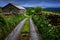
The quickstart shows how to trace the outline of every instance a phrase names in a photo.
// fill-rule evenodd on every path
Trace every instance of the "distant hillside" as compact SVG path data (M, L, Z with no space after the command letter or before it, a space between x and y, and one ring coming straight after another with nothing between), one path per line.
M45 8L43 9L49 11L54 12L60 12L60 8Z
M25 7L23 8L29 9L30 8L34 9L34 7Z
M60 8L44 8L42 9L48 11L53 12L60 12ZM34 9L34 7L25 7L26 9L30 8Z

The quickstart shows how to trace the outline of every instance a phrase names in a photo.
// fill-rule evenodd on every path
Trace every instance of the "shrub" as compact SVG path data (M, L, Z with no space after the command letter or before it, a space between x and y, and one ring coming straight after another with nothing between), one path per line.
M36 15L37 14L41 14L42 10L42 8L40 7L36 7L35 10Z
M60 40L60 39L59 36L60 38L60 34L59 30L60 30L58 26L54 26L50 24L49 25L49 20L47 19L47 15L45 16L40 16L34 15L36 16L33 16L34 23L37 25L39 32L43 35L41 36L45 39L43 40Z

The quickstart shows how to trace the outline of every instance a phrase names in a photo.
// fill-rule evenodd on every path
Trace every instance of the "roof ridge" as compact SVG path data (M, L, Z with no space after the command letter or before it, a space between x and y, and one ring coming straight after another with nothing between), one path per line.
M12 3L8 3L6 6L10 4L20 9L25 9L23 6L14 4ZM4 7L5 7L5 6L4 5Z

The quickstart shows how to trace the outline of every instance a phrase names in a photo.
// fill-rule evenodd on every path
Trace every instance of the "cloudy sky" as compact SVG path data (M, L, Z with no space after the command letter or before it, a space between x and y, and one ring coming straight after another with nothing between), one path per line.
M21 5L25 7L34 7L38 6L45 7L60 7L60 0L0 0L0 6L3 6L10 2L14 4Z

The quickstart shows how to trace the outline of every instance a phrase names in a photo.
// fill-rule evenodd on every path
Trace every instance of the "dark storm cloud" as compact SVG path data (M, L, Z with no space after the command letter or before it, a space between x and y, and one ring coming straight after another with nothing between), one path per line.
M3 1L10 2L8 1L12 2L10 1L22 2L39 2L43 1L48 2L60 2L60 0L0 0L1 1Z
M13 2L19 4L38 4L42 2L54 3L60 3L60 0L0 0L0 3L5 2Z
M40 0L0 0L0 2L14 2L15 4L15 2L19 4L20 2L20 4L24 4L28 3L29 4L36 3L40 3Z
M10 2L16 4L26 6L38 6L47 7L51 6L49 7L56 7L56 5L60 7L60 0L0 0L0 3L6 2L6 3ZM3 4L2 3L2 5L3 5Z

